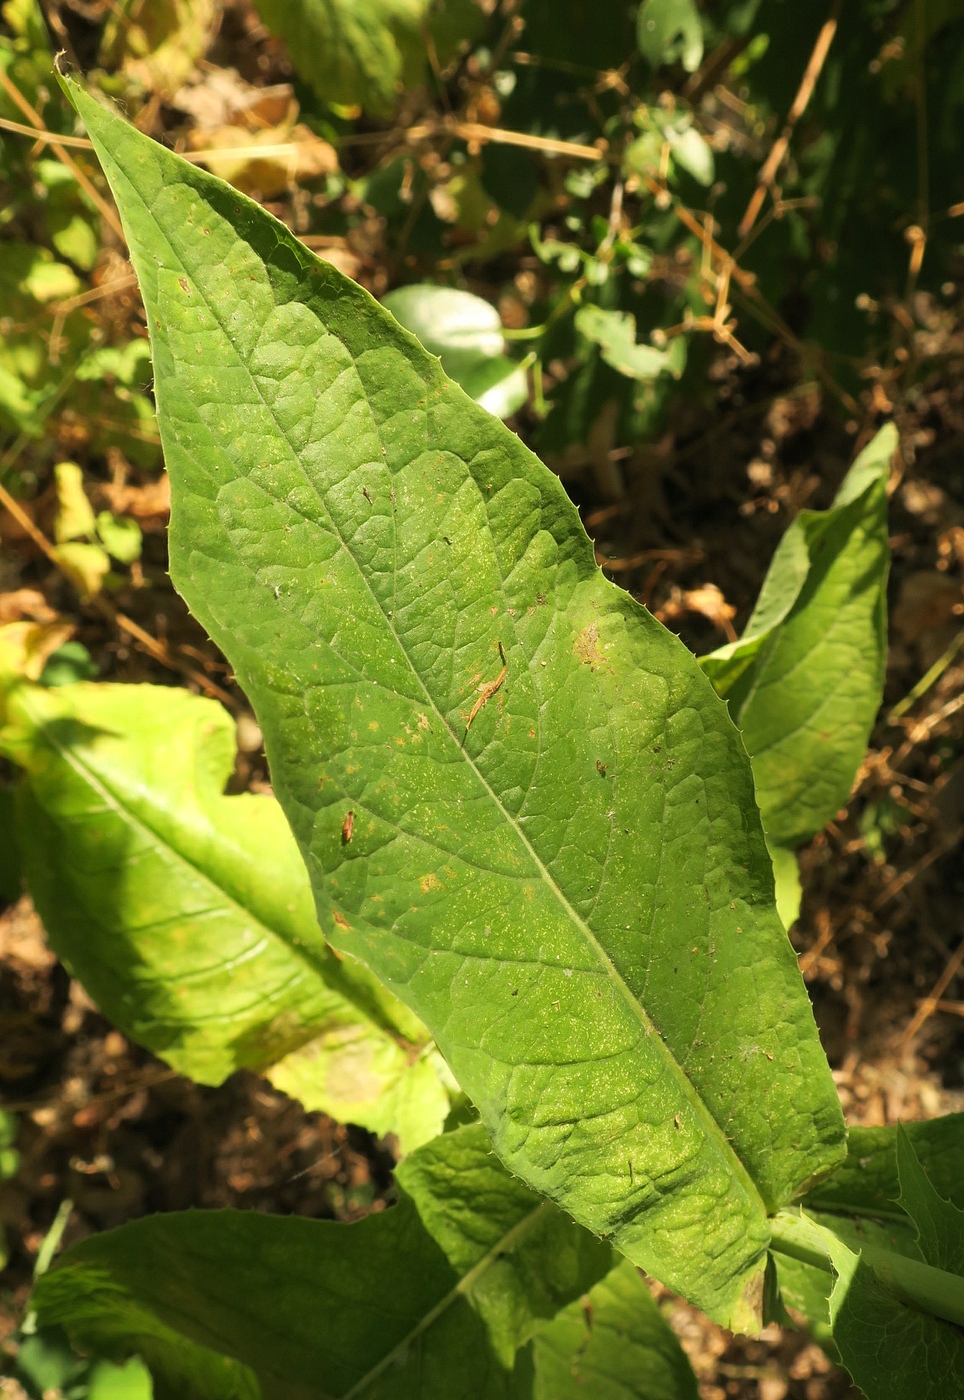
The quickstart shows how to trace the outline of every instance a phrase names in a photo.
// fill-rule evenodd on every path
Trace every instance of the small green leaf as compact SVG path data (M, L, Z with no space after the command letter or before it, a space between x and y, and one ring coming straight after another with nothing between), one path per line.
M0 746L27 774L17 793L20 844L27 882L53 946L104 1012L126 1033L199 1082L218 1083L241 1066L263 1073L314 1109L397 1136L405 1150L438 1133L450 1106L418 1025L356 962L338 960L319 938L306 872L278 804L269 796L221 796L234 762L234 725L221 706L177 688L77 683L51 691L23 684L10 692Z
M108 553L120 563L129 565L141 557L143 540L139 525L134 519L115 516L106 510L96 516L96 528L98 536Z
M698 1400L697 1380L677 1338L634 1267L625 1259L583 1298L560 1313L535 1339L536 1381L533 1400L633 1400Z
M392 1397L405 1400L521 1400L530 1395L531 1363L515 1355L541 1325L606 1274L612 1252L547 1202L541 1200L501 1168L480 1125L447 1134L413 1154L398 1171L398 1205L355 1224L227 1211L158 1215L86 1240L69 1251L39 1285L34 1299L42 1322L64 1324L76 1344L102 1355L106 1344L140 1351L155 1374L178 1375L185 1399L202 1395L190 1369L199 1355L225 1366L228 1357L259 1385L265 1400L323 1400L327 1397Z
M14 1376L31 1396L60 1395L84 1376L87 1366L84 1360L74 1351L62 1329L56 1326L43 1328L23 1338L18 1348L14 1369Z
M0 261L0 292L6 302L7 295L18 292L42 304L66 300L82 290L80 280L68 265L56 261L47 249L24 243L4 240L3 257Z
M675 60L678 56L686 72L695 72L701 62L703 51L703 36L700 15L693 0L643 0L639 10L637 24L637 42L641 52L654 69Z
M120 1365L102 1361L96 1362L90 1371L87 1381L87 1392L85 1400L152 1400L154 1393L149 1372L139 1359L133 1358Z
M54 651L45 662L39 678L41 684L47 687L55 687L83 681L96 679L99 673L98 668L86 647L82 643L72 640L65 643Z
M18 1121L14 1114L0 1110L0 1181L5 1180L15 1175L19 1168L19 1154L14 1146L18 1130Z
M886 489L890 462L897 445L896 430L890 425L881 430L853 464L830 511L801 511L781 540L743 637L700 661L718 692L727 699L751 756L757 797L768 838L774 846L797 847L821 829L848 798L881 698L886 650L886 584L889 561Z
M841 1113L794 956L773 905L772 868L753 800L750 767L735 727L690 653L631 598L602 577L576 511L554 475L444 375L438 362L361 288L318 259L256 204L148 139L71 86L122 212L152 331L160 426L174 495L170 565L178 586L233 664L264 734L274 785L306 857L325 937L366 964L424 1020L510 1169L727 1324L752 1326L758 1320L770 1211L842 1155ZM352 842L342 835L346 810L355 812Z
M851 1127L848 1134L847 1160L825 1181L807 1193L806 1204L809 1211L839 1215L863 1215L907 1223L900 1208L895 1204L901 1191L896 1153L897 1128L892 1127ZM908 1123L902 1127L935 1190L964 1209L964 1173L960 1170L964 1155L964 1112L926 1121Z
M672 158L675 164L688 172L697 182L705 187L712 185L715 175L714 159L712 150L705 138L690 124L681 130L670 126L666 128L665 135L670 146Z
M149 344L143 339L136 339L117 346L104 346L95 348L85 355L78 366L76 376L79 381L95 381L110 375L115 377L126 387L146 384L151 377Z
M482 406L500 418L509 417L523 405L529 395L525 372L505 354L506 345L498 312L489 302L469 292L432 285L411 285L391 291L382 301L403 327L416 336L426 350L440 357L443 370Z
M77 212L55 217L55 210L47 213L46 221L52 242L58 253L85 271L90 271L95 263L100 246L97 236L88 218Z
M358 105L383 116L393 107L407 57L414 46L420 45L420 26L430 9L430 0L258 0L258 8L267 27L286 42L292 59L302 78L311 83L324 102L345 106Z
M615 369L628 377L645 381L654 379L663 372L677 373L667 352L648 345L637 343L635 318L628 313L606 310L594 305L584 305L576 312L575 323L579 333L600 346L603 359Z

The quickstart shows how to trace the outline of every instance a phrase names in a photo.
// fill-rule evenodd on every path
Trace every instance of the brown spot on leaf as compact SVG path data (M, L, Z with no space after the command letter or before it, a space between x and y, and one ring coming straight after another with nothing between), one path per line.
M573 649L576 658L581 662L590 666L593 670L605 664L606 659L599 643L598 625L594 620L583 629L576 638Z

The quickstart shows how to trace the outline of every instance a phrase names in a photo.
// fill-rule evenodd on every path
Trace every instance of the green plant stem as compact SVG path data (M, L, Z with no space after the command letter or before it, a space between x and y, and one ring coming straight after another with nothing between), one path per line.
M886 718L887 723L893 725L905 714L921 696L925 694L951 664L964 645L964 629L957 635L945 651L914 686L908 694L891 709Z
M860 1252L862 1259L873 1271L879 1283L906 1305L958 1326L964 1326L964 1278L900 1254L868 1245L863 1246ZM771 1249L829 1273L836 1273L830 1254L821 1245L822 1230L799 1211L782 1210L772 1220Z

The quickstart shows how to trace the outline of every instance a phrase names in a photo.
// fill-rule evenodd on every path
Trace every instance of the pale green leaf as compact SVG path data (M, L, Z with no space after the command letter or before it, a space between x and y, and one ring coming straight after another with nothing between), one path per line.
M359 105L377 114L386 114L394 104L408 50L419 41L420 26L428 12L431 0L258 0L258 9L268 28L287 43L291 58L302 77L312 84L324 102L346 106Z
M500 317L496 308L482 298L466 291L420 283L397 289L383 298L382 304L390 310L400 324L415 335L427 351L439 356L443 370L475 400L498 417L507 418L523 405L529 395L525 372L507 356Z
M82 470L76 463L64 461L57 464L54 469L55 484L57 496L57 512L54 529L55 539L60 543L81 538L92 538L96 532L95 516L84 489Z
M785 928L790 929L799 916L802 899L802 891L798 859L794 852L785 848L773 847L771 851L774 875L776 906Z
M105 550L98 544L69 541L54 547L53 553L58 563L74 584L84 599L94 597L101 591L110 572L110 560Z
M562 1311L550 1325L538 1334L535 1345L536 1380L533 1400L649 1400L698 1400L697 1379L675 1335L633 1265L624 1260L583 1299Z
M667 352L645 344L637 343L635 318L628 313L606 310L594 305L585 305L578 310L575 319L576 329L589 340L599 345L603 359L623 375L640 380L650 380L665 372L678 373Z
M889 464L897 445L896 430L888 424L854 462L830 511L801 511L780 542L744 636L701 660L719 694L727 698L751 757L757 798L771 845L794 847L818 832L848 798L880 702L886 653L886 584L889 561L886 511Z
M715 167L712 149L704 138L691 124L681 130L671 126L666 127L665 135L671 149L671 154L675 164L685 170L700 184L706 187L712 185L715 175Z
M449 1103L411 1015L387 996L362 966L336 957L319 937L306 871L279 806L270 796L222 796L234 759L234 725L220 705L175 688L76 683L52 691L21 684L7 698L8 723L0 733L0 748L26 771L17 796L21 853L28 885L53 946L100 1007L123 1031L196 1080L217 1084L239 1067L265 1073L307 1106L397 1136L406 1150L440 1131Z
M149 1372L136 1357L121 1365L116 1365L102 1361L93 1366L87 1381L87 1394L84 1400L152 1400L154 1393Z
M325 937L362 960L425 1021L511 1170L719 1318L741 1326L757 1319L770 1212L842 1154L841 1115L799 972L773 904L772 868L753 800L750 765L726 710L685 648L597 569L591 544L560 484L499 422L471 401L387 312L252 202L171 154L71 87L119 203L148 310L161 429L173 488L171 567L177 585L232 662L264 732L274 786L306 857ZM352 842L341 836L347 811L355 812Z
M96 518L96 531L102 543L110 555L120 563L129 564L140 558L142 549L142 534L137 521L131 518L117 517L107 511L99 512Z
M693 0L643 0L639 10L637 24L637 41L641 52L654 69L679 57L686 72L694 72L699 66L703 52L702 26L698 9Z
M5 239L3 246L3 256L0 260L0 295L4 301L16 292L43 304L65 300L82 291L80 280L69 266L55 260L48 249L29 244Z
M399 1203L354 1225L245 1212L195 1212L154 1216L87 1240L70 1250L39 1285L35 1299L42 1322L64 1324L77 1344L101 1352L106 1339L142 1352L155 1374L159 1363L173 1370L186 1344L213 1361L231 1358L256 1376L265 1400L329 1400L333 1397L427 1400L522 1400L531 1394L531 1360L516 1353L542 1325L606 1274L612 1252L547 1201L542 1201L500 1167L479 1124L443 1136L415 1153L398 1169ZM166 1353L143 1349L143 1335L165 1339ZM191 1371L183 1367L184 1398L195 1399Z
M45 221L52 242L57 252L85 271L90 271L96 261L100 248L98 237L88 218L81 213L47 209Z

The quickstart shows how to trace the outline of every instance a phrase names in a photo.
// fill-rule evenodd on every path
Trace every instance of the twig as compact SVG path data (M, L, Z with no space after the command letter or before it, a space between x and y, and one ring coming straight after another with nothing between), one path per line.
M964 707L964 692L953 697L937 710L920 721L913 727L894 757L893 766L898 769L915 746L920 743L941 723Z
M964 833L964 826L958 826L909 869L905 870L899 878L883 891L873 903L872 908L875 913L883 908L929 867L945 854L956 846Z
M51 326L48 349L48 359L50 364L57 365L60 359L60 343L63 326L67 318L73 311L119 291L130 288L138 283L134 273L87 291L57 304L54 309L55 314Z
M814 944L797 958L801 975L806 976L816 964L823 953L833 939L837 931L828 914L825 910L821 910L816 918L821 925L818 937Z
M821 28L780 137L775 141L759 173L756 187L738 229L738 235L742 240L749 233L760 211L768 189L772 187L776 174L786 155L795 126L806 109L834 38L843 0L834 0L830 15Z
M628 557L607 558L596 551L595 557L597 565L601 568L613 573L630 571L647 562L659 560L669 563L692 564L701 562L705 556L701 549L654 549L641 551Z
M918 193L918 223L921 235L919 252L914 247L910 273L911 281L916 281L922 259L928 229L929 211L929 171L927 105L927 84L924 63L926 44L926 21L924 0L915 0L915 39L914 72ZM913 262L916 254L916 268Z
M964 1016L964 1001L955 1001L942 999L936 1002L934 1006L934 1010ZM920 1004L924 1004L930 999L920 999Z
M450 134L467 141L476 141L482 144L489 142L517 146L551 155L568 156L572 158L598 161L605 158L608 144L604 142L598 147L537 136L505 129L491 127L478 123L457 122L447 126Z
M707 247L722 267L728 264L731 277L761 324L780 339L799 356L803 362L811 367L816 378L852 413L859 412L859 406L852 396L842 387L799 339L757 288L755 276L740 267L734 256L719 244L693 211L689 209L665 186L651 176L643 175L643 180L653 195L668 198L677 216L687 229Z
M904 1033L900 1043L903 1048L910 1041L924 1023L936 1010L945 990L964 964L964 939L946 965L930 996L923 1000Z
M232 710L237 707L231 696L202 674L173 655L168 648L102 597L94 596L88 602L108 621L139 643L144 649L164 666L185 676L201 686L206 693L218 699ZM0 503L16 521L63 577L76 589L76 581L62 563L55 548L16 499L0 483Z
M92 143L86 138L73 137L56 134L4 118L0 118L0 129L7 130L14 133L31 137L36 141L42 144L51 144L55 142L65 147L70 147L92 151L93 147Z
M64 140L52 133L46 131L41 117L0 66L0 82L10 98L26 116L37 138L46 142L65 166L71 172L78 183L122 242L126 242L122 226L115 210L110 206L66 149Z
M925 674L914 686L903 699L894 705L886 717L886 724L895 725L918 699L923 696L948 668L964 645L964 630L961 630L941 656L933 664Z
M119 1087L89 1096L83 1100L83 1108L115 1098L132 1095L142 1089L152 1087L157 1084L181 1077L176 1070L168 1069ZM63 1101L63 1092L59 1089L54 1093L44 1097L15 1101L0 1100L0 1112L31 1112ZM72 1106L76 1111L77 1104L75 1100Z

